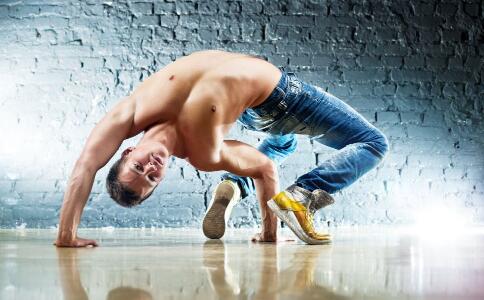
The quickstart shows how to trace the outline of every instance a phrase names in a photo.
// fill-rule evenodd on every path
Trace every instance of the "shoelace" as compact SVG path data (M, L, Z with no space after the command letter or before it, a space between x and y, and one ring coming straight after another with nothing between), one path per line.
M314 195L311 193L305 195L304 196L309 198L309 202L307 204L307 208L305 214L306 218L308 222L309 230L314 233L315 232L314 227L314 217L315 211L312 211L311 206L311 204L314 200L315 202ZM294 197L293 195L294 199L297 199Z
M306 209L306 217L308 221L308 225L309 225L311 230L314 231L314 225L313 227L314 218L314 214L310 212L309 208L307 211Z

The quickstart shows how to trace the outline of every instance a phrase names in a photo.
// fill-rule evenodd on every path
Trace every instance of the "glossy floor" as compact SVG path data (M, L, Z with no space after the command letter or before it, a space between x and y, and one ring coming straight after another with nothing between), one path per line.
M85 230L80 233L100 242L101 247L90 249L58 249L51 245L56 231L48 230L0 230L0 299L255 299L484 299L484 232L475 229L452 237L421 236L392 228L349 228L331 230L335 240L331 245L309 246L294 241L276 244L254 244L248 241L251 232L244 230L231 231L220 241L206 241L199 230Z

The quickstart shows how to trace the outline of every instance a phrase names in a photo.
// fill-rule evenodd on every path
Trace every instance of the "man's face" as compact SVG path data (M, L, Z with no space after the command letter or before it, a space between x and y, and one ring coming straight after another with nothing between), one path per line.
M134 191L139 194L142 198L151 193L158 184L164 177L166 169L166 161L157 153L155 149L148 147L130 147L123 152L124 160L124 164L121 169L119 175L119 180Z

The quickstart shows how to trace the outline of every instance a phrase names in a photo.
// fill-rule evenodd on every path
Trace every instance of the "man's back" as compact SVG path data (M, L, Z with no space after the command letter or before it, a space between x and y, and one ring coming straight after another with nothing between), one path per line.
M177 60L151 76L136 88L131 97L136 103L136 109L132 133L136 134L149 128L155 124L164 123L171 124L175 127L187 149L197 149L201 156L213 152L223 141L223 137L241 114L247 107L256 106L268 96L274 88L280 78L280 70L271 64L263 60L243 54L211 50L198 52ZM195 153L184 153L183 156L198 155Z
M192 118L193 110L203 110L202 106L207 105L205 110L211 112L212 105L197 102L202 94L206 95L210 93L214 96L213 102L216 112L226 116L225 121L235 122L240 113L248 107L257 105L268 96L277 83L280 77L280 71L273 65L263 60L245 54L224 52L216 50L196 52L181 58L170 64L148 78L136 88L131 97L136 101L136 112L133 131L141 132L154 123L169 122L181 117Z

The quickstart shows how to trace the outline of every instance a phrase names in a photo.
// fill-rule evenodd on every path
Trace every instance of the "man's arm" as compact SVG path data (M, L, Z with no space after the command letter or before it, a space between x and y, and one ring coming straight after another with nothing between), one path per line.
M217 167L240 176L246 176L254 179L261 212L262 230L257 239L260 241L276 241L277 237L277 218L273 212L268 208L267 203L272 197L278 193L279 187L277 169L272 161L265 155L250 145L234 140L225 140L221 148L220 161Z
M123 141L131 135L135 109L135 103L133 99L129 97L121 101L109 112L102 119L91 132L80 156L76 162L68 183L65 193L60 218L58 235L55 244L60 247L82 247L90 245L96 245L96 241L83 239L77 237L77 228L80 221L81 215L92 188L93 182L97 171L105 165L117 150Z

